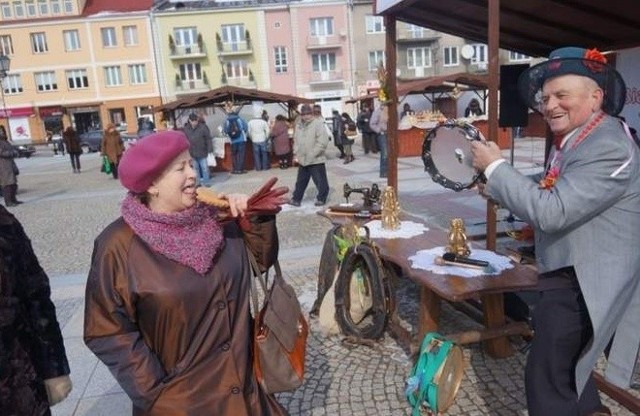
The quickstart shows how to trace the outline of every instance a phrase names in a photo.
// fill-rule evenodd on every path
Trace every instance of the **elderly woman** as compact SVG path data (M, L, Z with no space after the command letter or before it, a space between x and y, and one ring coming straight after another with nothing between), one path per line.
M287 412L257 384L252 370L251 349L252 329L249 303L250 271L243 237L235 221L219 222L217 209L196 200L196 175L189 152L189 142L182 131L164 131L144 137L125 152L119 166L119 180L129 191L122 204L120 217L109 226L96 238L86 292L84 338L87 345L107 366L132 401L134 415L283 415ZM245 195L226 195L232 217L243 217L251 200Z
M0 131L0 184L6 207L12 207L22 203L16 199L17 187L17 179L18 169L14 159L17 153L10 142L3 127Z

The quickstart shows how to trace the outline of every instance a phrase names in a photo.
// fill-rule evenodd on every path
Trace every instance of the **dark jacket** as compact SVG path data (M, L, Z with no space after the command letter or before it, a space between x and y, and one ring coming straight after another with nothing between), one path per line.
M72 129L66 129L63 133L63 138L66 149L69 154L82 154L83 152L80 144L80 140L78 135L76 131Z
M258 387L253 374L250 348L252 336L249 302L250 270L241 233L235 223L229 222L224 229L225 242L212 267L204 276L152 250L122 219L118 219L104 230L95 241L92 263L87 283L84 334L85 343L108 367L121 386L133 401L133 414L150 416L251 415L282 415L287 413L271 395L267 395Z
M357 126L360 131L364 134L370 134L375 133L371 129L369 125L370 118L372 113L371 111L362 111L358 114L357 121Z
M198 122L195 128L192 127L189 121L184 125L183 130L188 139L190 144L189 151L191 157L195 159L201 159L206 158L208 154L213 152L213 144L209 128L207 126L203 121Z
M276 119L271 129L270 134L273 138L273 149L275 154L279 156L286 155L291 153L291 140L288 133L289 127L286 121Z
M40 265L29 240L20 223L4 207L0 206L0 415L49 415L49 405L43 380L70 374L59 324L56 318L55 307L50 298L50 290L48 277Z
M16 152L12 145L8 141L4 139L0 139L0 186L12 185L17 183L15 171L15 163L14 159Z

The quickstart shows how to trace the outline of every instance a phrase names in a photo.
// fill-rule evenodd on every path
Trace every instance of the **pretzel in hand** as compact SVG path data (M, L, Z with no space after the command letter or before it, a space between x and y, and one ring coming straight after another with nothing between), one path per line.
M210 189L205 187L198 187L196 190L196 198L197 200L220 209L221 210L225 210L229 209L229 201L222 196L219 195Z

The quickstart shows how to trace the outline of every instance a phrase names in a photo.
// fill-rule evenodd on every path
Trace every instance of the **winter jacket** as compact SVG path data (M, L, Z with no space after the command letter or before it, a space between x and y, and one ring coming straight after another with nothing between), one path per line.
M206 158L208 154L213 152L213 144L209 128L208 129L207 124L200 120L194 129L188 121L184 126L183 130L188 139L190 144L189 151L191 157L195 159L201 159Z
M325 153L329 140L326 128L323 121L319 118L313 118L308 121L299 120L296 126L294 136L294 154L300 165L307 166L326 162L326 155Z

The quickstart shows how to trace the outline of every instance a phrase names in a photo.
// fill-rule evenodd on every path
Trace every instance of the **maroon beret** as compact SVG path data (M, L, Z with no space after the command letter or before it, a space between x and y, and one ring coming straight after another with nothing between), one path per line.
M142 193L148 190L152 183L176 157L189 148L189 142L183 131L169 130L151 134L140 139L124 152L118 166L118 174L120 181L124 187L135 193Z

